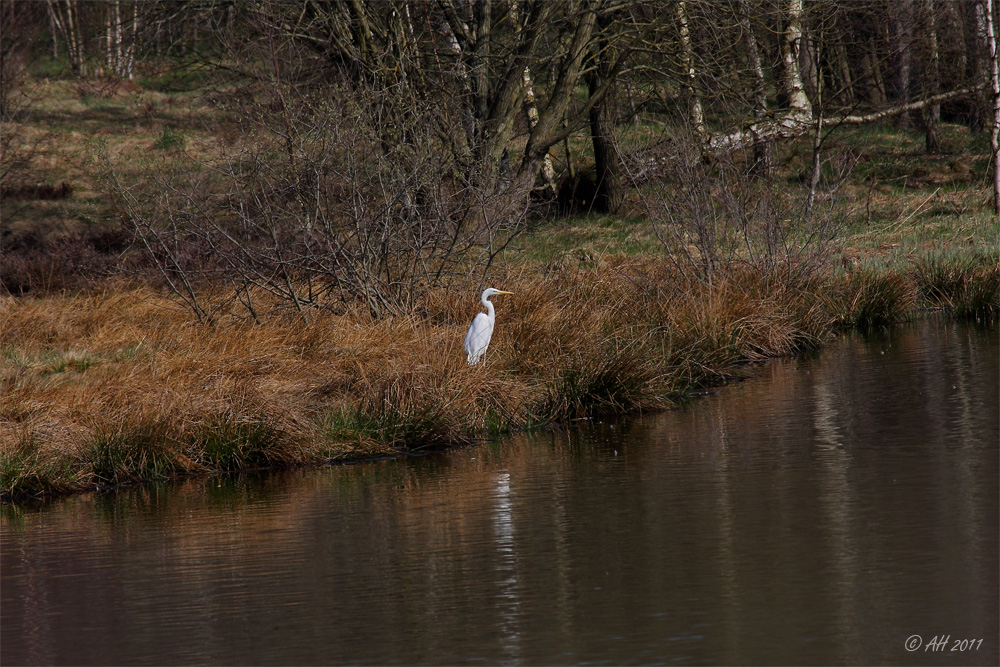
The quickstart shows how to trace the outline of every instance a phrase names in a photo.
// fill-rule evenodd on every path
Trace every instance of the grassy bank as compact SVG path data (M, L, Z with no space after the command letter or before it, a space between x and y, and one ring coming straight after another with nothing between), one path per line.
M275 315L259 325L230 321L212 326L195 325L188 314L145 286L115 284L96 294L1 300L0 342L0 483L6 498L75 491L130 482L217 471L396 455L456 444L568 419L664 408L698 387L723 381L741 363L815 348L844 326L876 326L909 317L921 308L942 307L957 315L996 319L1000 292L1000 270L995 256L926 259L903 271L872 266L764 274L732 268L708 283L689 282L660 263L621 258L584 270L567 268L548 278L529 271L497 281L516 295L498 300L498 327L486 364L468 368L460 345L466 325L478 307L477 295L431 292L413 316L375 321L363 314L316 312L307 316Z
M488 283L516 294L497 299L498 327L485 365L467 367L461 345L465 330L480 305L474 278L460 291L429 290L406 315L377 319L334 300L300 313L257 294L259 325L239 310L213 312L212 323L201 325L163 291L97 177L97 154L113 156L127 182L148 184L150 173L203 171L217 152L247 139L206 92L153 85L98 91L68 80L42 81L32 111L5 127L20 162L1 185L0 206L0 495L7 499L219 471L401 455L585 417L662 409L706 385L723 382L743 363L816 348L846 327L884 326L936 308L958 317L996 322L1000 300L1000 223L988 208L986 139L956 124L941 125L942 154L926 155L919 132L886 125L836 130L824 145L829 162L854 166L847 179L824 178L813 220L801 221L801 201L810 171L811 143L775 144L773 177L762 181L718 181L710 166L631 188L620 216L533 214L527 229L495 263ZM622 138L624 147L650 141L659 126L636 122ZM709 275L696 266L704 251L719 252L719 266ZM669 199L690 183L707 184L694 200ZM204 303L233 305L233 296L206 288ZM716 205L735 182L743 198ZM572 155L586 153L583 137L573 137ZM715 234L711 245L697 245L700 233ZM672 208L674 218L656 212L657 202ZM814 230L831 229L821 248ZM704 227L689 226L700 214Z

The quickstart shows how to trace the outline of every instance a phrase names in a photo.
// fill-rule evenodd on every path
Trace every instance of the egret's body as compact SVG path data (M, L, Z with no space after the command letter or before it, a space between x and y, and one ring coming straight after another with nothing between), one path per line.
M478 363L490 344L495 322L495 312L493 304L489 301L489 297L499 294L513 294L510 292L489 288L482 293L481 301L487 312L477 314L472 323L465 338L464 347L470 366Z

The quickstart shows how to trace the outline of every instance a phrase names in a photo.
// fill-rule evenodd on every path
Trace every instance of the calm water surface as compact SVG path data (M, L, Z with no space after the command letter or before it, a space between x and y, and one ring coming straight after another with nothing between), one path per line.
M527 437L411 460L304 470L251 478L202 479L105 494L85 494L37 506L3 507L0 583L0 660L4 664L389 664L394 663L997 664L1000 393L999 333L929 320L876 337L848 336L813 358L776 362L754 369L754 377L668 414ZM903 644L918 634L921 648L909 653ZM976 640L970 651L952 651L963 639ZM929 642L946 637L939 651L925 649Z

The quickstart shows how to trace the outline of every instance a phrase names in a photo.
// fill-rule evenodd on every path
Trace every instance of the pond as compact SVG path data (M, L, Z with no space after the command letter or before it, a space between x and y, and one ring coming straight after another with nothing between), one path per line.
M0 565L0 660L4 664L696 664L998 664L1000 453L1000 331L928 319L886 333L844 336L817 355L753 366L750 377L672 411L609 423L589 423L416 458L246 476L203 478L3 508Z

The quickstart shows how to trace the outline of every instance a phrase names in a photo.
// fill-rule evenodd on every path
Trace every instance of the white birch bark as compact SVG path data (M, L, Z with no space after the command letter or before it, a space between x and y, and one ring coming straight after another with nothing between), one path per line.
M59 51L58 47L59 41L59 30L51 0L47 4L52 47L52 56L53 60L58 60L59 56Z
M114 70L115 75L119 77L123 75L122 23L121 4L120 0L116 0L113 4L114 51L113 53L115 69Z
M693 131L700 142L704 142L708 136L701 99L696 87L696 72L694 61L693 49L690 36L686 1L680 0L674 4L675 18L678 24L682 55L682 59L686 80L685 84L689 98L689 119Z
M113 26L114 18L113 3L108 3L104 5L106 12L104 43L105 47L104 52L104 71L105 75L109 75L113 74L115 70L114 57L114 33Z
M76 76L82 76L86 75L81 42L77 26L76 13L76 3L72 0L48 0L48 6L50 19L65 41L67 53L73 71Z
M815 121L811 116L807 118L793 117L788 114L783 114L771 120L757 124L752 128L743 129L727 134L713 136L708 144L711 153L724 153L745 148L760 139L768 140L785 139L798 137L814 127ZM923 109L927 105L938 104L969 95L984 88L986 84L951 91L908 103L865 114L836 116L825 119L824 124L834 126L843 124L854 125L871 123L883 119Z
M534 129L538 123L539 119L539 115L533 89L533 83L529 68L525 67L523 75L523 84L525 88L523 104L528 121L530 130ZM553 162L550 154L546 153L542 160L541 168L541 172L546 188L551 196L555 196L557 192Z
M76 68L80 76L87 76L86 68L84 58L83 42L80 32L76 0L66 0L67 9L66 18L66 22L68 33L68 41L73 44L73 60Z
M806 203L806 219L811 223L816 194L820 179L822 162L821 160L822 135L824 118L823 113L823 79L820 71L817 67L814 72L814 87L818 110L816 115L813 142L812 167L809 190ZM817 46L815 62L820 62L822 53L823 41L821 33Z
M749 126L726 134L712 136L707 144L709 154L721 154L745 148L758 142L797 137L816 127L817 121L811 104L803 88L801 74L798 64L798 53L802 37L802 0L788 0L785 11L787 26L782 42L782 53L784 69L781 85L788 102L788 109L761 121L756 121ZM980 85L928 96L923 99L899 104L867 114L836 116L822 119L823 124L829 126L844 124L864 124L913 112L951 100L969 95L985 87L984 83Z
M993 97L993 121L991 131L991 143L993 174L994 206L995 212L1000 214L1000 62L998 62L998 54L995 23L994 18L994 0L985 0L986 26Z
M134 77L134 69L135 55L139 38L140 24L140 16L138 10L138 2L133 2L133 11L131 31L131 38L128 45L125 56L124 71L125 76L131 81Z
M783 36L782 47L783 68L782 83L783 91L787 100L789 116L799 121L812 119L812 108L804 89L799 62L799 56L802 40L802 21L803 5L802 0L789 0L786 9L786 17L787 25Z
M524 89L523 107L528 121L529 131L536 127L539 121L539 113L534 93L533 84L530 68L525 67L523 72L522 81ZM540 169L546 189L550 196L555 196L557 192L553 162L550 153L545 154ZM517 27L518 36L520 39L521 25L519 18L517 5L513 4L511 10L511 20Z

